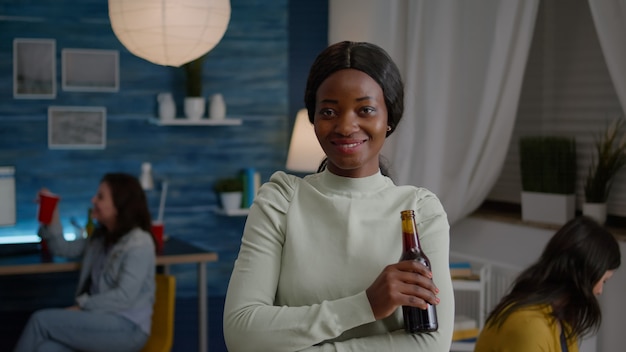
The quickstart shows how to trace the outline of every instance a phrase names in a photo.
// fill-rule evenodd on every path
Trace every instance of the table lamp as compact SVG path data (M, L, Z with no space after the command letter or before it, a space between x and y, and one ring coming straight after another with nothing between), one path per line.
M288 170L299 172L316 172L325 155L316 137L313 126L308 119L308 114L306 109L300 109L297 114L290 142L286 164Z

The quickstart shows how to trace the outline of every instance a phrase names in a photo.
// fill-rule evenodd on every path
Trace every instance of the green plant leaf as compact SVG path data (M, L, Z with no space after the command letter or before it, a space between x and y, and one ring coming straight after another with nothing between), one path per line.
M592 155L592 157L584 187L585 197L585 202L596 203L606 203L611 189L614 177L626 163L626 136L624 129L626 121L622 118L618 118L610 123L602 134L596 138L594 143L596 155Z
M230 178L224 178L216 180L213 188L216 192L220 193L227 192L241 192L244 188L242 179L238 177L232 177Z
M576 143L574 138L550 136L530 136L520 138L519 146L520 154L520 166L522 181L522 187L523 191L564 194L571 194L575 193L576 180Z

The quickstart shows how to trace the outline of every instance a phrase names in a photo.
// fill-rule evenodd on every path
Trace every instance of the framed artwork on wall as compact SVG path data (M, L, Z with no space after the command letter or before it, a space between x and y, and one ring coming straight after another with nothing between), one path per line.
M54 99L56 95L56 43L54 39L15 38L13 42L13 96L17 99Z
M67 49L62 49L62 90L67 91L100 92L117 92L119 89L119 52L115 50Z
M106 107L87 107L65 106L50 106L48 109L48 145L49 149L104 149L106 145Z

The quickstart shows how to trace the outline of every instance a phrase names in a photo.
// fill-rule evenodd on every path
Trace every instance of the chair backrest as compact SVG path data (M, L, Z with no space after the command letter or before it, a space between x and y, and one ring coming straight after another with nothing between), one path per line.
M172 348L174 336L174 321L176 281L174 276L162 274L155 274L156 286L155 301L153 311L150 337L141 352L169 352Z

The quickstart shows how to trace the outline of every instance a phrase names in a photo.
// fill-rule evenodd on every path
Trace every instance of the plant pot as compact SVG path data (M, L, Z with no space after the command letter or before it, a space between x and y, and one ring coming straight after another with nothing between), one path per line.
M225 211L232 210L240 209L242 204L242 192L223 192L219 194L220 200L222 207Z
M582 214L593 219L602 225L606 222L607 214L607 203L583 203Z
M184 111L185 115L188 119L197 121L201 120L204 114L205 110L205 97L185 97L184 104Z
M575 194L571 194L567 195L535 192L528 192L524 191L521 193L522 215L522 220L527 221L550 224L557 225L562 225L575 217Z

